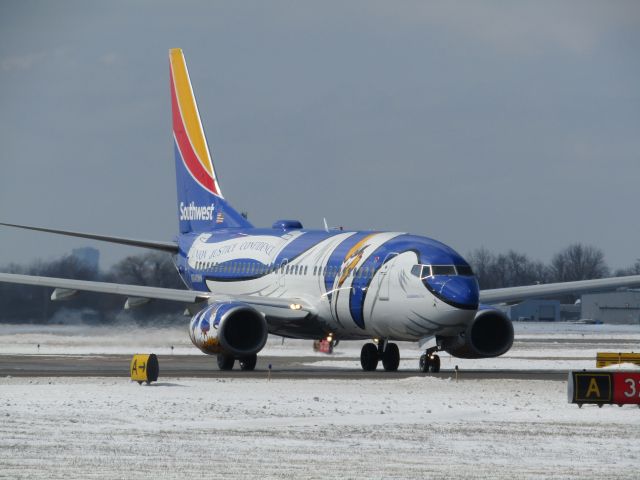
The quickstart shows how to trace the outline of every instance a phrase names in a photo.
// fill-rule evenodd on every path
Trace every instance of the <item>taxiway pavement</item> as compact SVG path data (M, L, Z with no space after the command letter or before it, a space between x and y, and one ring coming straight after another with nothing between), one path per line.
M365 372L356 368L332 367L325 364L332 358L260 356L255 371L241 371L236 363L234 370L226 371L218 370L215 357L190 355L158 355L160 370L160 377L211 378L266 378L271 364L271 376L286 379L399 379L420 376L434 376L440 378L455 378L455 371L451 369L444 369L438 374L420 372L416 369L402 369L395 372L387 372L380 368L373 372ZM128 377L132 355L113 354L111 355L0 355L0 376L32 377ZM567 372L555 370L531 370L465 369L458 372L459 379L505 379L566 380ZM323 361L322 366L313 366L318 361ZM337 361L353 360L342 357Z

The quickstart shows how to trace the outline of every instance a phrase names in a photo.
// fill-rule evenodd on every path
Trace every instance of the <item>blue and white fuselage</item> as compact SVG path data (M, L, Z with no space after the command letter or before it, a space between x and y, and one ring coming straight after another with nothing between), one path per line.
M436 335L454 335L466 328L476 315L479 295L478 285L467 262L450 247L429 238L396 232L346 231L319 231L288 228L284 228L262 229L231 229L205 233L182 235L180 239L179 271L190 288L220 294L261 296L273 298L298 299L308 305L312 305L317 313L294 325L269 323L270 333L301 338L319 338L330 333L337 339L361 339L372 338L413 341Z

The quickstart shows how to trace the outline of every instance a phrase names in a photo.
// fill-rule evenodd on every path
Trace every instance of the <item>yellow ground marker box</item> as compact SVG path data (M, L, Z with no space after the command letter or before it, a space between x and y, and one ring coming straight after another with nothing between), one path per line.
M154 381L157 381L159 373L159 363L155 354L137 354L133 356L130 367L131 380L136 381L141 385L144 381L148 384Z
M615 352L598 352L596 359L596 367L601 368L609 366L623 363L627 363L634 364L640 366L640 353L630 352L631 353Z

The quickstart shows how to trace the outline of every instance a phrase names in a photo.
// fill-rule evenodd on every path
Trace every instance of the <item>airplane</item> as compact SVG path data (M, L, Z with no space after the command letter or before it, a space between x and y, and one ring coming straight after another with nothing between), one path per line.
M480 291L470 264L454 249L433 239L404 232L325 230L306 230L298 220L278 220L269 228L257 228L231 206L222 193L200 118L183 53L179 48L169 50L171 103L177 188L178 235L174 241L154 241L5 223L1 225L152 249L172 254L176 267L188 290L0 273L0 281L56 288L51 298L64 299L82 290L126 296L129 306L154 298L184 303L192 316L189 326L190 341L204 353L216 356L219 369L231 370L237 360L242 370L252 371L269 334L299 339L372 340L363 345L360 358L363 371L374 371L381 360L384 370L397 371L401 357L396 341L420 342L422 346L436 342L421 354L418 367L423 373L440 371L439 350L461 358L497 357L509 351L515 334L510 319L493 305L552 295L573 294L640 285L640 276L514 287Z

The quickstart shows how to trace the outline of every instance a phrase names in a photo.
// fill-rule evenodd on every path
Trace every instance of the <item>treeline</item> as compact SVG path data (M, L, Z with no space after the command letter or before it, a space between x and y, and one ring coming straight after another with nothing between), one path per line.
M65 321L72 317L87 322L111 322L125 316L127 320L133 319L141 323L158 320L182 322L183 305L173 302L155 300L123 314L124 296L82 292L68 300L55 302L50 300L51 288L27 286L0 282L0 322L32 322ZM604 259L604 253L598 248L577 243L569 246L553 256L549 264L530 259L526 254L511 250L505 253L496 254L484 248L477 249L467 254L467 259L473 268L482 289L486 289L601 278L609 276L640 275L640 260L627 268L611 272ZM185 288L169 255L153 252L125 258L103 273L91 267L77 257L69 255L55 261L45 262L40 261L26 267L15 264L0 268L2 272L152 286L181 289ZM76 315L69 315L70 310Z
M562 282L595 279L615 276L640 275L640 261L636 261L632 266L612 272L605 262L603 251L596 247L576 243L569 246L554 255L549 264L530 259L526 254L510 250L505 253L495 254L484 248L477 249L469 253L466 259L471 265L478 279L481 289L487 289L531 285L542 283Z
M52 288L28 286L16 284L0 283L0 322L8 323L23 322L46 322L53 318L64 322L67 316L87 322L109 322L123 316L124 296L85 292L80 292L68 300L51 302ZM38 261L28 266L13 264L1 268L1 272L107 282L153 286L182 289L186 288L179 276L170 256L163 253L152 252L145 254L127 257L114 265L106 272L99 271L72 254L56 260L48 262ZM175 302L161 301L153 301L126 312L126 317L142 323L158 318L180 320L184 306ZM74 311L75 315L66 315L70 311Z

